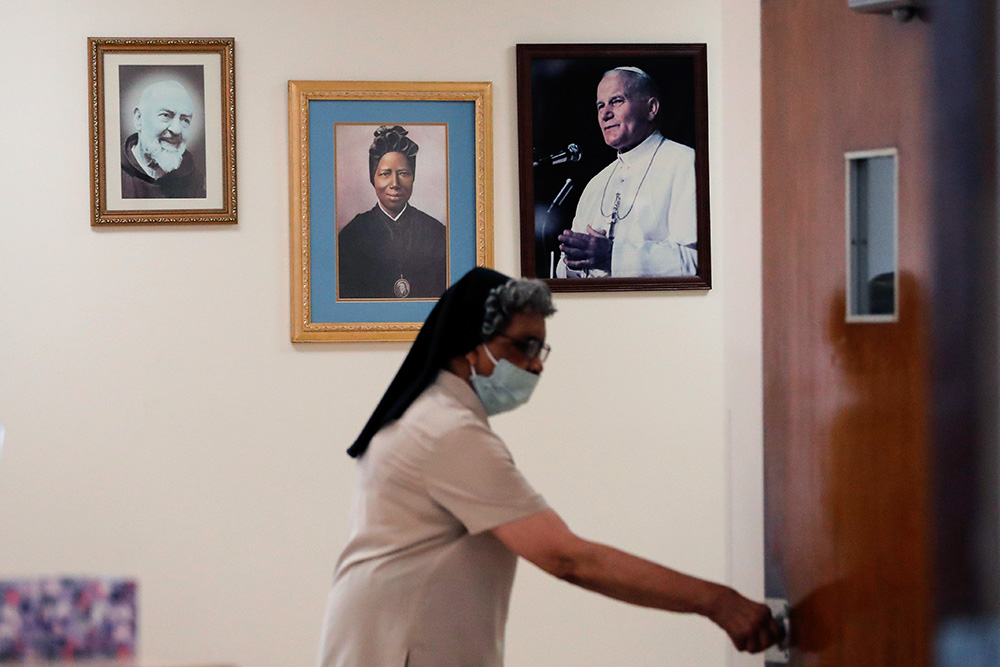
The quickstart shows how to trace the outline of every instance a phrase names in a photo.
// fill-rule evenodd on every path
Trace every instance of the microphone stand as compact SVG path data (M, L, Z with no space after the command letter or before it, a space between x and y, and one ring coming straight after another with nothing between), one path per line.
M543 242L547 247L550 242L550 238L548 228L552 212L556 207L561 206L572 189L573 185L572 178L567 178L565 182L548 207L545 216L542 226L542 232ZM549 279L555 278L555 266L556 262L555 257L556 253L555 250L549 250Z
M563 204L573 187L573 181L568 177L545 212L541 230L543 252L549 248L551 244L548 227L554 210ZM543 165L553 166L569 162L579 162L583 156L577 144L571 142L566 148L543 159L533 161L533 169ZM556 253L554 249L549 251L549 278L555 278Z

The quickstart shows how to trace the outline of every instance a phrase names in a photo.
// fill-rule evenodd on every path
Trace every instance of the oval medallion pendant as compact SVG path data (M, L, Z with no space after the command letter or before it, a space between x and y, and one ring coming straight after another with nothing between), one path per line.
M406 279L401 276L394 284L394 293L397 298L404 298L408 296L411 290L410 283Z

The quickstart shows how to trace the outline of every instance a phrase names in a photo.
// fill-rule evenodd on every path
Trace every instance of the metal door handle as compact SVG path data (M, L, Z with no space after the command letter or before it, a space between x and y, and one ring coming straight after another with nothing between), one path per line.
M777 664L787 664L790 660L790 639L791 633L790 612L787 600L776 598L769 598L765 601L770 609L773 617L784 630L784 637L781 642L767 649L764 655L766 663Z

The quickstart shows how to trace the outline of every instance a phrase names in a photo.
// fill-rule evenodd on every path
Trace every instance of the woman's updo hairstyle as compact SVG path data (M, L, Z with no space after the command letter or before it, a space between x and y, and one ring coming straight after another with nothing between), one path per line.
M408 132L401 126L397 125L390 127L382 124L374 133L374 140L369 149L369 163L370 181L374 185L374 176L381 158L386 154L392 152L398 152L404 155L408 160L411 170L415 173L416 154L419 149L417 144L411 139L407 137Z

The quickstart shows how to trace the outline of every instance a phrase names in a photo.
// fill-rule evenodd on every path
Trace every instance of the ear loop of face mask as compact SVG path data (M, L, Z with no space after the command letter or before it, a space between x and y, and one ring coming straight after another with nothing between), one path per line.
M488 357L495 367L499 365L499 361L493 356L487 344L483 343L482 345ZM479 376L476 372L473 364L470 361L470 369L472 377L490 377L488 376Z

